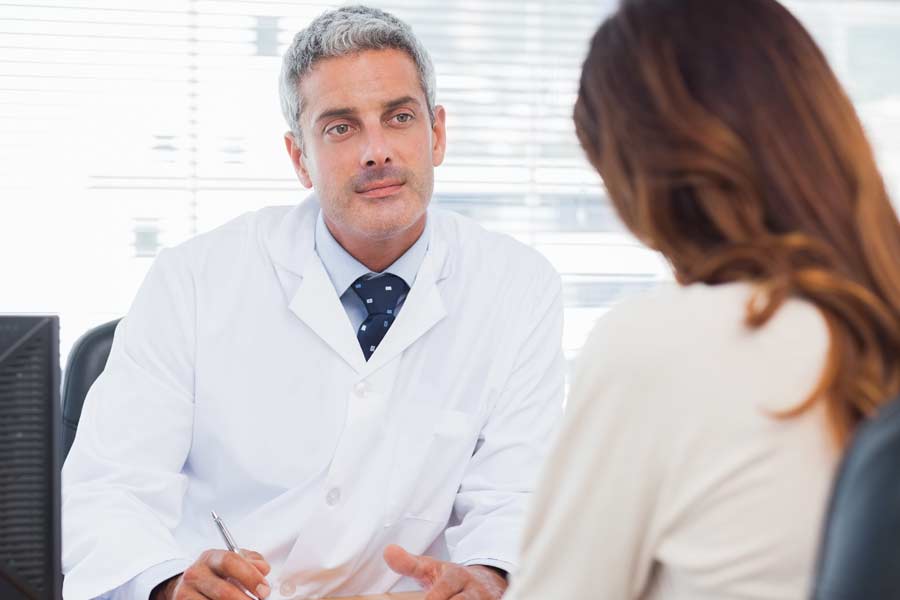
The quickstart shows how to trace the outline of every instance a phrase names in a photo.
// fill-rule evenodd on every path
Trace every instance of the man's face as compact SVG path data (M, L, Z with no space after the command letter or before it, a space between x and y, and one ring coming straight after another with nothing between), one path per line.
M304 101L300 122L303 139L302 149L288 133L285 140L299 178L306 188L315 187L327 223L339 242L363 243L400 237L424 223L426 209L433 191L433 169L443 161L445 142L444 108L435 107L435 125L431 124L426 101L413 60L404 51L385 49L320 60L301 82L301 95Z

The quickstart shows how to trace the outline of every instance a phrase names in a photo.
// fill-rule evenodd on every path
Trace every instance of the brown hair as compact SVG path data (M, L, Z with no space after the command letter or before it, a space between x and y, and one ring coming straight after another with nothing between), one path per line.
M579 140L603 180L619 215L634 234L669 260L680 284L758 281L761 291L748 306L747 325L761 328L790 295L815 303L827 320L831 340L827 364L817 387L806 403L780 416L795 416L823 398L835 438L842 445L859 421L868 416L900 390L900 228L857 114L818 47L800 23L775 0L623 0L619 10L597 30L584 65L574 117Z

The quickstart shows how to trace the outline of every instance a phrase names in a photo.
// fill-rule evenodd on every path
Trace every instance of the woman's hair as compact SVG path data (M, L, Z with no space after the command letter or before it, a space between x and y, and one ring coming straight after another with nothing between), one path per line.
M584 65L574 117L578 137L589 159L601 175L619 215L634 234L669 260L680 284L757 281L760 291L748 305L747 325L761 328L789 296L801 297L815 304L824 313L830 332L830 347L824 375L806 402L780 416L794 416L824 398L835 439L843 445L856 425L900 390L900 228L859 119L823 55L806 30L785 8L773 0L623 0L619 9L596 32Z

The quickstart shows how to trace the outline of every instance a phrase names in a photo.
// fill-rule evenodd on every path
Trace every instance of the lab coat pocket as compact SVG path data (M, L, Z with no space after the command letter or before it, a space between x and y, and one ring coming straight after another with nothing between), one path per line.
M467 413L456 410L442 410L431 414L432 427L423 427L421 422L408 428L408 434L398 441L389 494L391 514L395 519L409 518L444 523L448 520L455 498L477 442L478 432L474 418Z

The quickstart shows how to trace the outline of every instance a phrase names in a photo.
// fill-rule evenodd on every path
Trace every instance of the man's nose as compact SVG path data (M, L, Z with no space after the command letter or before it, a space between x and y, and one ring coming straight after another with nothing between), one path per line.
M366 139L366 143L361 158L362 167L372 167L383 166L392 162L391 153L388 140L379 126L379 128L369 129Z

